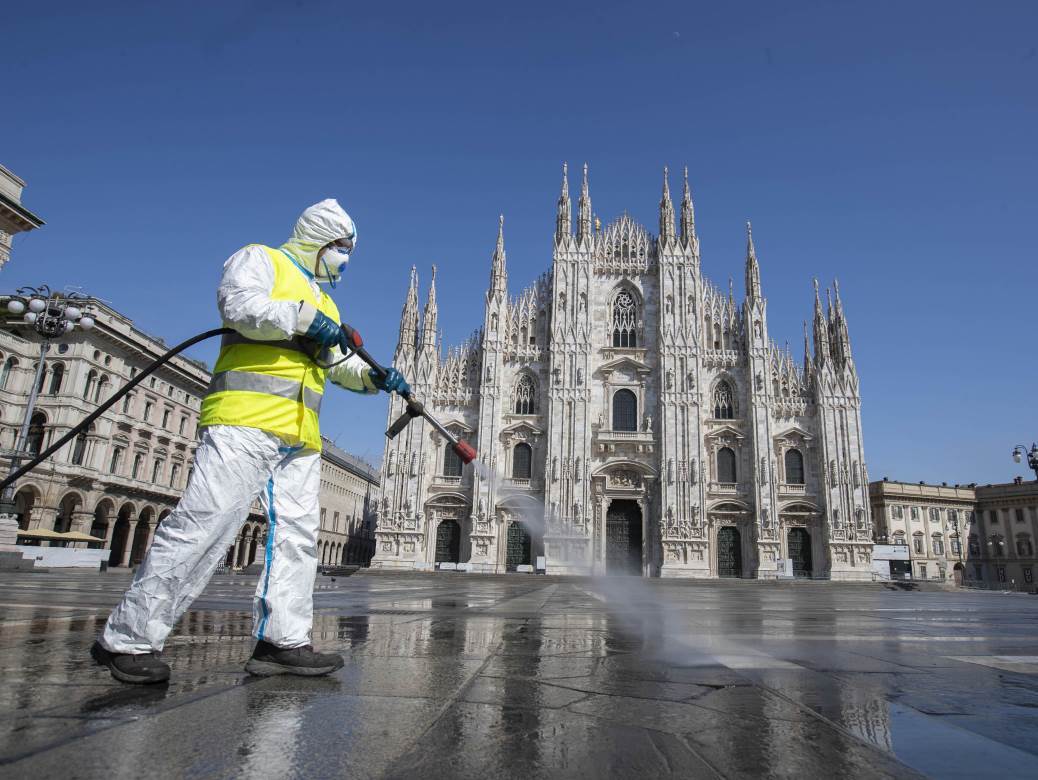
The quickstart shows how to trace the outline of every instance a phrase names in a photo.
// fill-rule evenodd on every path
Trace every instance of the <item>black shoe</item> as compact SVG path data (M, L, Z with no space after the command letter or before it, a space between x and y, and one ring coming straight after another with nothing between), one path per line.
M306 676L319 676L328 674L344 667L344 658L338 654L316 653L311 645L288 649L281 648L260 639L257 644L251 657L244 668L250 675L263 676L286 674Z
M152 684L166 682L170 676L170 667L159 659L157 653L134 654L114 653L107 650L96 640L90 651L92 657L98 665L107 666L114 678L122 682L137 684Z

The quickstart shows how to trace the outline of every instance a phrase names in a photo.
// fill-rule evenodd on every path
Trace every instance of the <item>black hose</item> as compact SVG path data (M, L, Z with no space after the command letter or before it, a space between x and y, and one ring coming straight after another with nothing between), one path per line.
M19 468L0 483L0 493L40 463L52 455L77 434L88 427L106 411L147 377L170 359L184 350L200 342L219 335L234 333L234 329L225 327L211 330L197 335L175 346L150 364L141 372L110 398L53 444L27 464Z

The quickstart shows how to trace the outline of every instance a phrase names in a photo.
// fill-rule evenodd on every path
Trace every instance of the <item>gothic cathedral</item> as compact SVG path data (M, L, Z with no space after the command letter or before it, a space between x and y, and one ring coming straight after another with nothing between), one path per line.
M687 173L677 223L665 172L657 237L625 215L604 228L593 217L585 164L574 233L566 168L558 201L552 270L515 298L509 296L502 220L492 261L483 325L465 344L442 352L438 339L435 270L423 316L419 317L417 274L412 270L394 363L413 383L416 394L452 433L476 446L483 469L464 467L435 431L419 419L385 447L373 567L430 569L441 564L483 572L529 571L542 559L549 574L636 574L652 577L809 577L848 580L871 579L872 531L861 425L859 385L838 286L824 309L815 283L812 351L805 322L803 364L771 340L752 233L748 224L744 295L741 305L703 277ZM393 395L389 420L403 413L403 403Z

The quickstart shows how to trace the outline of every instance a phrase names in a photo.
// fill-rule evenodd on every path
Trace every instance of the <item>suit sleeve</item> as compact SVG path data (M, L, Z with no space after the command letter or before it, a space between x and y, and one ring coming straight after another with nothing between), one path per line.
M225 263L223 273L217 292L218 309L225 324L248 338L266 341L290 339L296 332L299 318L299 303L292 301L276 301L271 299L275 279L274 268L265 250L261 246L250 245L233 254Z
M360 357L353 355L344 362L334 367L329 370L329 377L333 383L345 389L359 393L368 394L379 393L378 389L374 385L369 374L370 368ZM342 359L343 353L336 347L332 349L333 362Z

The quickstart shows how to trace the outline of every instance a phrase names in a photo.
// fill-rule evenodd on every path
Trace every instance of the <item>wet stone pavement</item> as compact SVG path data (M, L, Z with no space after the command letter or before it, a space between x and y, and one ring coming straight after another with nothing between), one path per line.
M90 661L87 648L128 582L127 575L48 573L0 575L0 777L276 777L483 778L506 777L1033 777L1038 776L1038 596L964 592L912 592L875 585L565 579L512 575L360 573L350 578L317 578L314 644L346 655L346 667L328 679L250 678L241 669L252 647L250 603L255 577L217 577L172 635L164 654L174 669L169 687L124 687Z

